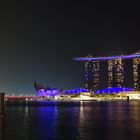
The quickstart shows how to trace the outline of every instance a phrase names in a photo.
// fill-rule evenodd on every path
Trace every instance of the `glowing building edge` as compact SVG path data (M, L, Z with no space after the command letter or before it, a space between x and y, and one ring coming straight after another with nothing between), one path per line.
M127 59L140 58L140 54L133 54L129 55L126 55L116 56L102 57L80 57L74 58L74 60L81 61L98 61L96 60L101 61L108 60L121 59Z

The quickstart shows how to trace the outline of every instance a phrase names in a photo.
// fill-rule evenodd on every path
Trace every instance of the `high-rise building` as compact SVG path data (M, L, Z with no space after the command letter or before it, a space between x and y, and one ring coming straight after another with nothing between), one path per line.
M113 71L114 67L114 60L108 60L108 87L111 88L113 87L113 81L114 75Z
M124 87L124 74L123 61L121 58L113 60L115 61L115 77L116 87Z
M93 91L99 90L100 74L100 70L99 72L100 69L100 66L99 61L93 61Z
M140 62L140 58L134 58L133 61L133 74L134 84L134 88L135 90L139 90L140 89L139 80L139 68Z
M99 61L89 61L85 62L85 77L86 81L85 84L85 88L91 91L94 91L99 89Z
M134 81L133 82L134 88L135 90L139 90L140 89L139 82L139 75L140 53L135 53L137 54L127 55L120 56L102 57L95 57L89 56L87 57L75 58L75 60L82 61L86 62L85 63L85 75L86 81L85 85L86 89L94 91L99 90L99 85L101 81L99 80L103 79L100 77L100 67L103 67L101 66L100 65L100 61L108 61L108 65L107 67L108 71L109 72L104 74L108 77L108 88L116 87L120 88L124 88L124 63L124 59L133 59L133 77ZM125 70L126 73L128 71L126 70Z
M89 90L93 90L93 65L92 61L89 61L85 62L85 82L86 80L85 84L85 88Z

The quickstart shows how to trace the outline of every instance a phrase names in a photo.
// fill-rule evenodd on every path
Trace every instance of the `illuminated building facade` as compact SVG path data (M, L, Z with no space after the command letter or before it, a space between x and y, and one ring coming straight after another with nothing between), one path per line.
M96 91L95 94L112 94L113 93L114 94L122 92L131 92L135 90L132 88L124 88L116 87L114 88L110 88L99 90Z
M113 80L114 74L113 73L114 65L114 61L112 60L108 60L108 86L109 88L113 87Z
M116 87L120 87L118 88L124 87L124 72L123 68L124 70L123 65L123 60L120 58L118 59L113 60L115 61L115 70L116 68L115 72L116 72L115 77L116 85L117 83Z
M95 91L99 89L99 83L100 82L99 79L100 81L99 73L100 75L99 70L100 70L99 67L100 69L99 61L93 61L93 91Z
M134 84L134 88L135 90L139 90L140 86L139 85L139 70L140 58L134 58L133 61L133 74Z
M114 60L108 60L108 88L116 87L120 87L120 88L124 86L124 79L123 75L124 77L123 70L123 63L122 59L116 59ZM99 90L100 78L100 61L98 60L96 61L89 61L85 62L85 73L86 83L85 85L86 89L94 91Z
M86 81L85 84L85 88L91 90L92 86L93 73L92 62L93 61L88 61L86 62L85 63L85 77Z
M85 77L86 81L85 84L85 88L91 91L94 91L99 89L99 61L89 61L85 62Z
M108 77L108 88L118 87L119 88L124 88L124 59L133 59L133 75L134 83L133 81L134 88L135 90L139 90L139 74L138 70L139 71L138 67L140 63L140 53L135 53L137 54L127 55L118 56L104 57L84 57L76 58L73 60L80 61L84 61L85 63L85 71L86 83L85 85L86 89L94 91L94 92L99 90L100 76L100 61L108 61L108 65L107 67L108 73L109 74L105 73Z
M108 88L117 87L122 88L120 87L124 87L124 68L123 61L120 57L119 59L112 60L108 60Z

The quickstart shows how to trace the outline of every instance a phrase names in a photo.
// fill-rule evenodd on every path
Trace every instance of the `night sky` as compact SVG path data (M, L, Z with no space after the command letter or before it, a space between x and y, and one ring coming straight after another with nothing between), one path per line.
M84 67L82 63L73 61L72 58L79 56L86 56L90 54L94 56L106 56L136 53L140 48L140 22L139 7L132 8L131 4L121 3L114 3L114 4L92 1L94 3L90 3L87 1L82 2L70 1L62 2L55 0L47 2L46 0L38 0L28 1L21 0L23 1L0 2L0 91L4 91L8 94L35 94L34 86L33 84L35 80L46 86L56 87L66 89L71 89L79 87L84 87Z

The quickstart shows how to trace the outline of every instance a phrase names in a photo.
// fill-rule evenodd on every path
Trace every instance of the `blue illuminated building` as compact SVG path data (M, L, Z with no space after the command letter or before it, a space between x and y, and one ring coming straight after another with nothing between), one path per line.
M78 89L70 90L66 90L65 89L64 94L78 94L82 92L89 92L89 90L81 88L76 88Z
M116 94L122 92L130 92L135 90L132 88L123 88L113 87L115 88L110 88L99 90L96 91L95 94Z
M42 85L35 81L34 84L35 89L37 92L39 96L45 96L43 97L50 96L48 97L52 96L55 96L59 94L61 90L57 88L53 88L49 87L44 88Z
M79 88L71 90L64 90L64 91L60 89L56 88L49 88L51 87L47 88L44 88L42 85L35 81L34 84L35 89L39 96L41 96L48 97L46 96L52 97L58 95L63 95L61 94L66 95L79 94L79 93L83 92L86 93L84 92L89 92L89 90L81 88Z

